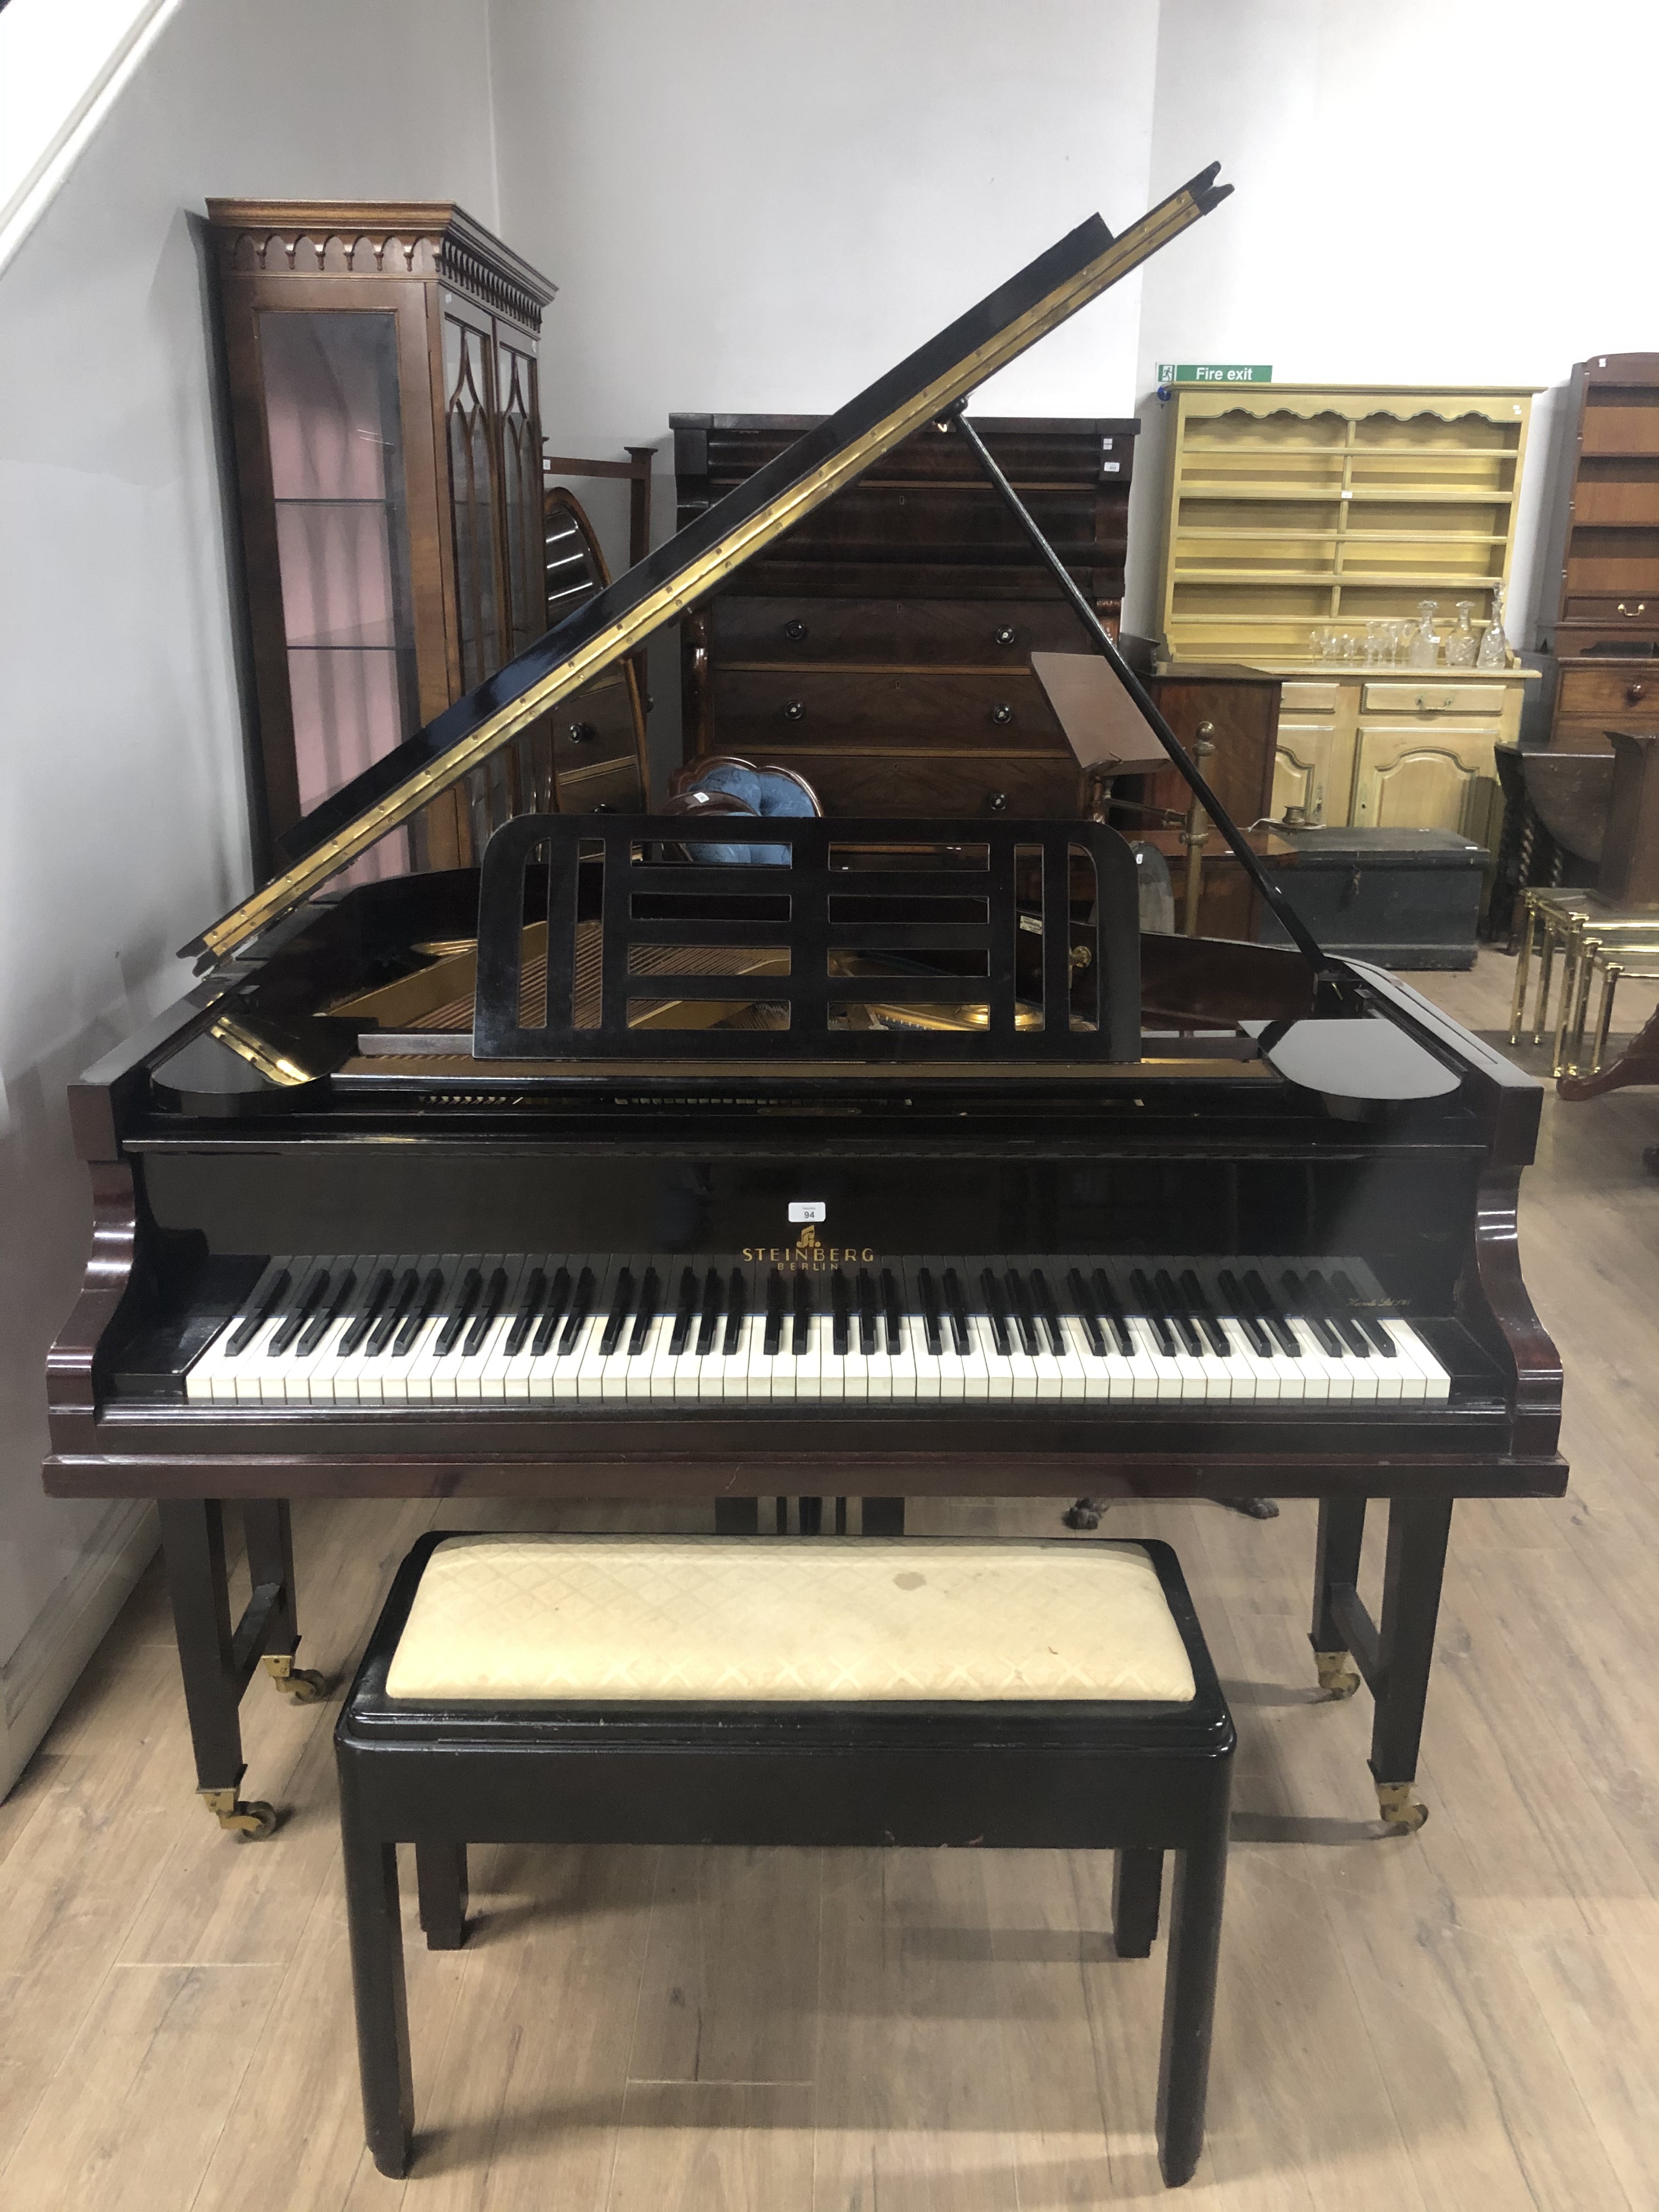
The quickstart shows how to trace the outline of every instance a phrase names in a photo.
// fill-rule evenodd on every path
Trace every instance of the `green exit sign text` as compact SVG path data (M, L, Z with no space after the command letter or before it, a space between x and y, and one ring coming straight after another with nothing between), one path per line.
M1159 362L1156 369L1159 384L1214 384L1218 385L1270 383L1273 378L1271 364L1183 364Z

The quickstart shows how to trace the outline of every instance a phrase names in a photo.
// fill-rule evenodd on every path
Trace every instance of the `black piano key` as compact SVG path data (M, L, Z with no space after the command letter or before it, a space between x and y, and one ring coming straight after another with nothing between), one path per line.
M1032 1269L1030 1277L1031 1292L1038 1319L1048 1337L1051 1350L1057 1358L1064 1356L1067 1348L1062 1324L1046 1278L1041 1269Z
M630 1270L623 1267L618 1276L612 1303L601 1336L599 1348L601 1356L608 1358L616 1352L626 1322L633 1305L635 1279Z
M696 1352L700 1358L713 1353L717 1329L724 1310L724 1285L718 1271L711 1267L706 1273Z
M573 1285L572 1279L568 1267L561 1266L547 1291L531 1347L532 1359L544 1358L553 1349L557 1332L565 1316Z
M770 1269L767 1281L764 1330L762 1346L763 1357L776 1357L781 1351L785 1301L783 1279L780 1270L775 1267Z
M366 1348L367 1357L374 1358L384 1353L404 1321L420 1288L419 1272L412 1267L404 1270L369 1334Z
M278 1355L287 1353L326 1294L330 1279L327 1270L316 1270L270 1339L267 1349L270 1353Z
M967 1355L972 1349L972 1340L967 1303L963 1285L955 1268L947 1268L944 1279L944 1293L951 1328L954 1348L957 1355Z
M872 1356L877 1351L877 1328L878 1310L874 1283L867 1270L860 1267L857 1279L857 1295L860 1326L860 1348L864 1357Z
M1106 1340L1100 1327L1086 1284L1079 1269L1073 1267L1068 1273L1067 1287L1080 1320L1090 1352L1097 1358L1104 1358L1107 1352Z
M1282 1270L1281 1279L1291 1311L1309 1329L1320 1350L1331 1358L1343 1358L1346 1348L1332 1326L1317 1310L1319 1302L1295 1270Z
M491 1328L500 1314L505 1297L507 1281L507 1269L499 1267L492 1271L485 1287L482 1304L477 1309L462 1348L464 1358L472 1359L480 1354Z
M1182 1347L1189 1357L1199 1358L1203 1356L1203 1344L1191 1316L1188 1310L1183 1293L1178 1290L1169 1270L1162 1267L1155 1272L1154 1284L1166 1316L1176 1333Z
M683 1268L676 1308L674 1323L670 1335L669 1355L678 1358L685 1352L690 1339L692 1322L696 1314L697 1286L695 1271L689 1267Z
M650 1329L658 1312L661 1298L661 1282L654 1269L647 1267L642 1280L634 1326L628 1345L628 1357L637 1358L642 1354Z
M1303 1352L1299 1341L1279 1310L1259 1270L1252 1269L1247 1272L1243 1279L1244 1286L1253 1303L1255 1313L1285 1355L1293 1358L1302 1358Z
M1096 1267L1091 1279L1097 1310L1110 1328L1121 1356L1131 1357L1135 1350L1133 1334L1110 1281L1103 1267Z
M896 1355L903 1350L901 1304L896 1279L890 1268L882 1268L879 1278L882 1305L885 1325L886 1348L890 1355Z
M575 1348L582 1335L586 1324L591 1315L597 1288L597 1279L592 1267L584 1265L576 1280L568 1316L557 1342L556 1357L567 1358Z
M483 1285L482 1272L475 1267L465 1270L455 1288L446 1318L436 1336L434 1349L437 1357L447 1357L453 1352L470 1318Z
M1368 1358L1370 1355L1370 1345L1353 1319L1341 1310L1329 1285L1322 1272L1311 1269L1304 1279L1310 1293L1318 1299L1321 1315L1342 1339L1346 1347L1356 1358Z
M515 1357L520 1353L539 1311L547 1289L547 1277L544 1268L537 1267L531 1273L524 1285L517 1309L506 1336L504 1350L507 1358Z
M1251 1349L1259 1358L1268 1358L1273 1356L1273 1342L1252 1309L1254 1303L1232 1270L1222 1270L1217 1274L1218 1285Z
M748 1284L741 1268L734 1267L731 1273L728 1287L725 1328L721 1347L723 1357L734 1357L739 1347L743 1323L748 1310Z
M850 1318L851 1294L846 1274L837 1268L831 1276L830 1289L832 1322L832 1353L838 1358L848 1356L850 1351Z
M1006 1299L994 1270L988 1267L981 1272L981 1286L992 1331L994 1348L1000 1356L1006 1358L1012 1356L1012 1346L1008 1324L1008 1310Z
M1040 1349L1034 1312L1029 1291L1018 1270L1011 1267L1006 1272L1005 1280L1012 1315L1018 1328L1022 1349L1028 1358L1036 1356Z
M1211 1310L1208 1300L1194 1270L1189 1268L1182 1271L1179 1282L1187 1309L1217 1356L1225 1358L1231 1353L1231 1346L1224 1324Z
M1345 1272L1336 1271L1332 1279L1334 1290L1375 1348L1385 1358L1398 1358L1398 1347L1382 1317L1365 1310L1364 1302L1352 1279Z
M441 1300L444 1285L443 1272L440 1267L429 1270L422 1285L418 1300L408 1315L392 1345L392 1357L400 1358L408 1357L414 1350L422 1328L436 1310Z
M296 1357L307 1357L319 1348L329 1331L347 1312L358 1281L355 1271L348 1269L337 1284L326 1310L316 1315L301 1334L296 1347Z
M791 1350L793 1355L799 1358L810 1350L811 1320L815 1310L811 1279L804 1269L795 1274L793 1291L793 1307Z
M1130 1274L1130 1285L1152 1334L1157 1349L1165 1358L1176 1356L1176 1340L1155 1287L1143 1269L1136 1268Z
M238 1357L254 1340L261 1330L276 1314L288 1293L291 1282L291 1272L285 1268L279 1271L256 1310L239 1325L226 1345L224 1357Z
M938 1287L929 1269L924 1267L917 1270L917 1286L922 1307L925 1345L927 1352L936 1358L943 1355L942 1312Z
M343 1334L337 1348L339 1357L351 1356L356 1352L377 1322L392 1291L394 1279L392 1270L383 1267L371 1281L358 1313Z

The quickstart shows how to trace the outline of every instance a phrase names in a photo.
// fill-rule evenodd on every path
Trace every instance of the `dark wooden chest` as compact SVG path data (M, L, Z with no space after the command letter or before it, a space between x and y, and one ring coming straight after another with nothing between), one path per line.
M1482 884L1490 857L1485 847L1447 830L1332 828L1284 830L1279 834L1294 852L1268 862L1268 868L1322 945L1328 951L1406 969L1463 969L1474 964ZM1263 910L1259 931L1261 941L1284 944L1290 940L1271 913Z
M1065 817L1083 811L1082 779L1029 661L1032 651L1085 649L1078 622L961 441L931 428L911 438L734 577L683 624L685 757L730 753L788 766L807 779L830 813L945 815L985 812ZM988 418L975 426L1102 617L1115 632L1121 602L1134 419ZM809 416L673 416L681 527L815 422Z

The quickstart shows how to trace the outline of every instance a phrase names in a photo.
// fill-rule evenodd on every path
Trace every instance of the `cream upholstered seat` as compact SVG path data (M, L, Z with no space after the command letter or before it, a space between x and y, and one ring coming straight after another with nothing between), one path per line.
M431 1553L391 1664L386 1693L395 1700L867 1701L1033 1699L1192 1702L1195 1683L1185 1646L1150 1558L1139 1546L1054 1541L846 1538L775 1543L745 1538L485 1534L448 1539Z

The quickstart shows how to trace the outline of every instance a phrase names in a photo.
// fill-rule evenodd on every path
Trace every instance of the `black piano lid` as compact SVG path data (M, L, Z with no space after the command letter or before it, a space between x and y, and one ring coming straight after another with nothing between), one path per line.
M312 811L285 840L292 864L185 949L208 960L227 957L288 914L313 890L562 699L628 653L823 501L1210 210L1232 187L1216 184L1216 163L1153 208L1115 240L1098 215L1091 216L592 599L432 722Z

